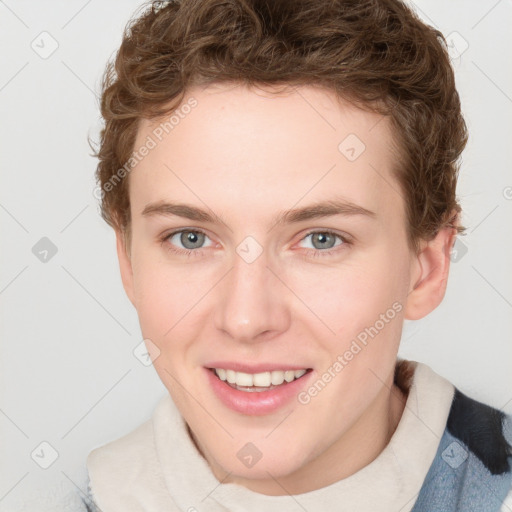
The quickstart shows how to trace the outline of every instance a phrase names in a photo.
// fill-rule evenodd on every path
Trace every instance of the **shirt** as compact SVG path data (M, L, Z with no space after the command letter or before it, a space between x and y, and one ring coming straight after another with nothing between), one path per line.
M397 427L386 447L372 462L350 476L325 487L302 494L278 496L267 496L233 483L219 483L191 438L186 423L168 393L160 399L151 418L126 435L93 450L87 458L90 498L104 512L166 512L177 511L190 512L223 511L240 512L315 511L402 512L451 511L512 512L512 417L498 410L469 398L424 363L399 359L396 365L394 381L408 397Z

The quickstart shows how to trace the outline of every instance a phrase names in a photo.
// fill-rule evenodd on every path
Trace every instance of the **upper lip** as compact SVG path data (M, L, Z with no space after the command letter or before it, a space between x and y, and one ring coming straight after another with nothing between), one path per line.
M294 365L274 363L266 363L250 364L239 362L219 361L215 361L205 364L205 367L210 368L230 369L239 372L254 374L273 371L280 371L310 369L310 367L306 365Z

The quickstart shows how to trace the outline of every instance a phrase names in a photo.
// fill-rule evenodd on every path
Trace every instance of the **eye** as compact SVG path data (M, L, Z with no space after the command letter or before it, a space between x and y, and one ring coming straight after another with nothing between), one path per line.
M307 234L301 241L302 242L310 238L314 256L318 256L331 255L338 252L340 250L333 248L343 245L350 245L348 238L331 231L314 231ZM340 239L340 243L336 243L336 239Z
M165 235L161 240L162 244L166 243L168 251L189 256L193 253L199 253L198 249L204 248L203 244L208 237L204 232L195 229L185 230L182 229ZM184 248L180 249L180 244Z
M166 250L175 254L189 256L195 255L199 256L202 252L201 249L214 245L203 246L205 240L210 238L203 231L195 229L181 229L165 235L161 238L162 245L166 244ZM310 238L311 240L312 248L310 252L312 256L331 256L341 250L335 247L352 245L347 236L343 236L332 231L325 230L323 231L313 231L304 236L301 240L301 242ZM336 242L338 238L339 243Z

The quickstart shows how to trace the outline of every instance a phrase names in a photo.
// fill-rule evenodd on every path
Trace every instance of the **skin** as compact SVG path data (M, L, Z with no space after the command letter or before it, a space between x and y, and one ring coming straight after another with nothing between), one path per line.
M393 373L404 319L422 319L440 303L445 292L455 231L445 227L433 240L421 242L419 254L413 253L407 242L404 200L391 171L398 158L388 120L336 99L330 91L308 85L277 94L244 86L215 84L205 88L193 87L183 101L192 96L199 102L130 173L131 241L126 247L124 234L117 231L117 249L124 288L138 314L143 335L161 351L153 364L188 425L196 445L220 482L233 482L265 495L302 494L348 477L374 460L388 443L402 415L406 398L393 383ZM345 352L359 333L373 324L397 301L403 308L307 405L294 400L274 413L261 416L244 415L226 408L216 397L204 376L203 365L212 360L279 362L313 369L313 383ZM375 218L341 215L311 219L292 224L272 225L272 218L282 211L337 197L374 211ZM202 208L222 218L223 222L212 223L171 216L141 214L148 204L160 201L182 202ZM367 146L357 160L350 162L337 147L352 132ZM235 250L248 235L261 245L263 253L249 265ZM197 229L206 233L205 241L184 246L179 234L161 243L161 237L179 229ZM251 469L242 464L235 454L249 441L264 455ZM350 238L351 244L339 239L323 245L308 233L328 230ZM135 148L140 147L159 123L145 120L140 125ZM170 252L170 248L196 251L190 256Z

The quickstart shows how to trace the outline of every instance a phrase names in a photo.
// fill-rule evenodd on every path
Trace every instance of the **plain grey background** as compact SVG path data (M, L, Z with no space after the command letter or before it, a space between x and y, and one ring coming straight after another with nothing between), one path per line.
M118 47L125 24L142 2L114 0L0 1L0 164L1 168L0 221L2 239L0 256L1 352L0 440L1 444L0 510L76 510L75 497L86 488L85 460L91 449L123 435L147 419L165 390L151 366L145 366L133 353L142 341L136 313L124 293L120 279L113 232L101 219L93 192L96 161L90 156L87 135L96 136L100 127L98 100L99 84L106 61ZM421 321L406 323L400 355L426 363L472 397L512 413L512 270L511 222L512 218L511 130L512 108L512 1L417 1L413 4L422 18L448 36L459 90L471 138L464 154L458 190L469 234L456 246L446 298L438 309Z

